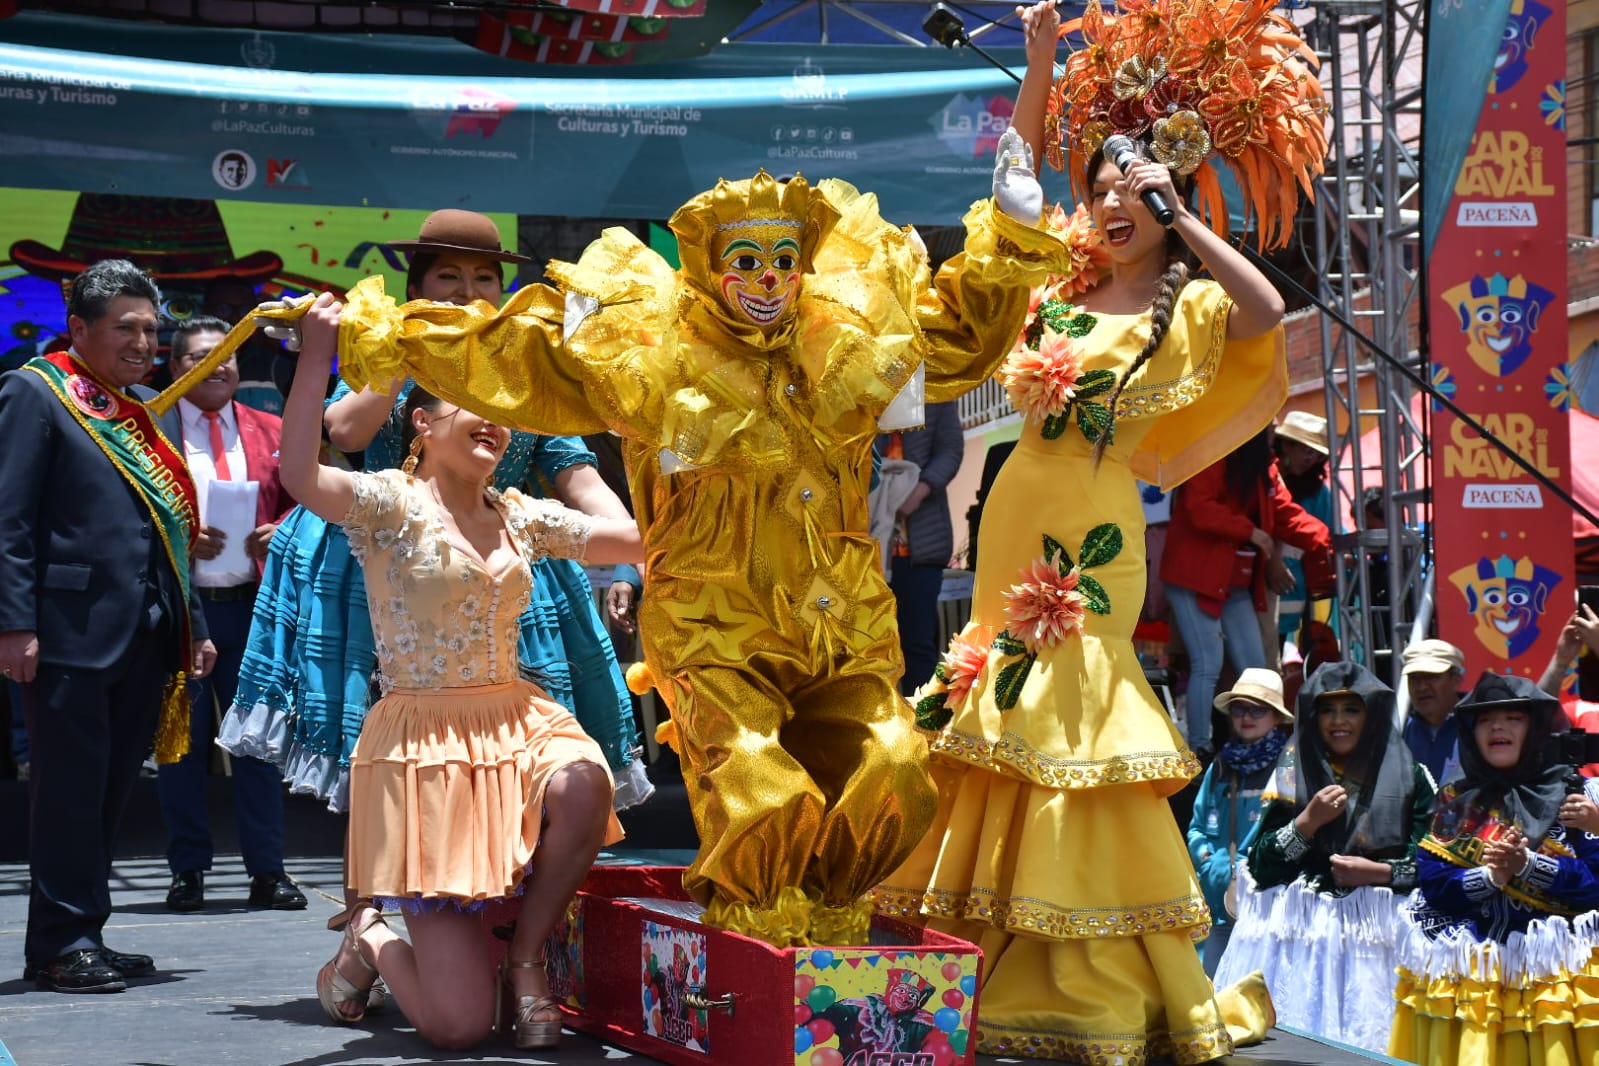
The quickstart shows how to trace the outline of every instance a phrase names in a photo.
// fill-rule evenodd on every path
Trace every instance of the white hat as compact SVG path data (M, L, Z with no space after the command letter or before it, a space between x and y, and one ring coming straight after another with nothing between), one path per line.
M1402 656L1403 663L1402 674L1406 676L1416 673L1436 674L1450 672L1464 675L1464 655L1460 648L1440 639L1428 638L1414 643L1404 649Z
M1231 701L1235 699L1247 699L1267 705L1277 712L1283 723L1292 724L1293 716L1284 703L1284 692L1281 678L1277 672L1264 668L1246 668L1240 674L1232 689L1215 697L1213 704L1216 710L1226 712Z
M1326 418L1304 411L1290 410L1284 414L1283 421L1276 429L1277 436L1298 442L1325 456L1329 455L1327 424Z

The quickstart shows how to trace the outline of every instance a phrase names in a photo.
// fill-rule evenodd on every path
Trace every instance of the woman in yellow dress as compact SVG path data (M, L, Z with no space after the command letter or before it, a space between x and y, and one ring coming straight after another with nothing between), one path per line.
M488 1036L500 1001L481 913L489 901L520 898L515 932L501 973L517 1003L513 1034L518 1047L552 1047L560 1037L561 1014L549 990L542 946L603 845L622 836L612 808L613 782L604 754L567 711L518 672L519 618L532 593L532 561L547 556L616 563L639 560L642 542L632 519L591 517L558 504L492 488L494 473L510 442L510 431L416 389L404 404L410 456L400 470L352 474L317 462L325 384L332 361L340 306L324 293L304 316L304 345L284 414L281 468L285 486L313 513L343 526L364 572L384 696L368 712L351 757L347 876L357 895L339 952L317 975L318 996L331 1021L359 1022L379 974L421 1036L440 1047L469 1047ZM409 943L389 930L373 901L404 913Z
M1095 1063L1139 1063L1163 1053L1185 1063L1219 1058L1233 1048L1195 948L1210 924L1183 839L1165 800L1200 770L1145 680L1131 641L1145 586L1143 516L1135 476L1169 487L1202 469L1269 424L1287 393L1278 295L1263 276L1183 203L1202 158L1148 129L1139 132L1127 172L1082 140L1069 104L1065 121L1110 269L1080 296L1044 298L1026 338L1002 370L1011 399L1026 419L1020 440L987 497L971 623L955 638L936 679L917 704L920 722L941 729L931 747L941 804L931 834L877 892L878 907L975 941L986 954L976 1042L980 1052ZM1047 2L1026 11L1029 64L1016 111L1017 129L1041 148L1059 17ZM1176 213L1164 229L1140 197L1159 192ZM1188 254L1197 256L1214 280L1190 280ZM1117 44L1096 6L1092 32ZM1075 58L1061 84L1077 86Z

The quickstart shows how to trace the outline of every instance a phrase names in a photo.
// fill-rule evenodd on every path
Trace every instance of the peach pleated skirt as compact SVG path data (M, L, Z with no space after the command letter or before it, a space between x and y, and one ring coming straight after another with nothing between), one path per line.
M546 786L554 773L573 762L590 762L609 772L603 753L571 714L530 683L520 680L499 684L432 690L392 689L371 709L352 755L348 874L359 895L409 904L471 906L517 894L539 844ZM606 844L620 840L623 834L613 812L606 832Z

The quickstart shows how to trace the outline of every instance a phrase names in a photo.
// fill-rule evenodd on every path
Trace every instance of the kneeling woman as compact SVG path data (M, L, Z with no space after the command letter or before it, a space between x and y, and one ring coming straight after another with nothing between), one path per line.
M1593 835L1594 803L1584 796L1566 796L1567 767L1552 757L1550 737L1567 729L1562 705L1526 678L1486 674L1457 708L1461 773L1442 790L1432 824L1418 851L1419 891L1405 917L1390 1055L1430 1066L1599 1062L1599 1020L1590 1006L1599 995L1599 925L1591 911L1599 905L1599 841Z
M1425 769L1417 765L1393 725L1393 692L1357 663L1325 663L1307 680L1298 697L1298 733L1262 796L1266 807L1238 878L1238 913L1235 930L1215 976L1219 988L1263 969L1281 1024L1373 1051L1387 1048L1391 1017L1387 988L1392 984L1401 905L1416 884L1415 845L1425 832L1435 791Z
M530 561L545 555L619 563L640 558L640 536L632 520L596 518L488 485L509 441L509 431L415 389L405 403L406 429L423 441L415 471L352 474L317 464L323 389L332 361L340 307L324 293L303 320L304 346L284 415L281 467L284 484L309 510L344 526L365 573L384 695L368 714L351 760L348 874L359 897L338 953L317 976L318 995L334 1021L358 1021L379 973L420 1035L441 1047L467 1047L488 1036L499 997L479 912L488 901L520 897L522 902L503 972L516 1002L515 1041L520 1048L556 1044L562 1023L543 964L543 943L603 844L622 836L611 809L613 783L603 754L567 711L518 674L518 618L531 593ZM372 900L404 912L410 943L389 931Z

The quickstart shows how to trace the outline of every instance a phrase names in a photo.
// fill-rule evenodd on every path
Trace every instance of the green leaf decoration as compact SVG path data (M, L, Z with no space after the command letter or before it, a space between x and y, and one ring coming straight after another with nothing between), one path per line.
M1071 338L1076 339L1086 336L1097 326L1097 317L1091 314L1083 313L1075 316L1068 322L1064 331Z
M1024 654L1027 650L1025 643L1009 634L1008 630L1000 633L993 641L992 648L1005 656L1012 656Z
M1115 523L1105 523L1092 528L1085 536L1081 549L1081 566L1085 568L1105 565L1116 557L1124 547L1123 534Z
M947 685L949 680L947 674L946 665L942 660L935 666L934 673L934 677L940 682Z
M932 731L939 731L953 718L953 712L947 708L948 692L932 693L918 701L915 708L915 719L918 727Z
M1108 442L1114 439L1114 423L1109 411L1103 404L1091 401L1079 402L1075 407L1078 426L1085 438L1091 443L1096 443L1102 435L1106 437Z
M1059 438L1065 431L1071 421L1070 407L1061 414L1048 416L1042 425L1040 431L1042 438L1051 440Z
M1090 610L1099 615L1108 615L1111 610L1111 604L1107 591L1096 579L1085 573L1079 572L1077 590L1082 596L1085 606Z
M1055 562L1062 574L1068 573L1074 564L1069 553L1062 543L1045 533L1042 537L1044 557L1047 562Z
M1052 298L1043 302L1040 306L1035 320L1041 322L1054 332L1059 333L1066 331L1069 327L1069 322L1071 318L1071 305L1056 298Z
M1103 394L1111 389L1114 385L1116 378L1115 372L1105 369L1085 371L1079 378L1075 388L1075 395L1079 401L1088 399Z
M1001 710L1008 710L1014 707L1024 686L1026 678L1036 659L1036 655L1030 654L1006 666L997 677L994 690L996 706Z

